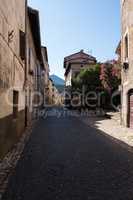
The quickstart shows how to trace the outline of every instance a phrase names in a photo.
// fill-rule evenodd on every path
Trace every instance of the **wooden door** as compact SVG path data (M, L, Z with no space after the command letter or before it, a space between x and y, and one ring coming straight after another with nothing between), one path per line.
M133 93L130 94L129 103L129 127L133 129Z

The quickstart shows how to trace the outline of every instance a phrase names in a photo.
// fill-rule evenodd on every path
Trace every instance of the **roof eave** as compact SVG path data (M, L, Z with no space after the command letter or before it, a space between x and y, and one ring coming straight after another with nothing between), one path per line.
M40 26L39 11L31 8L32 7L28 7L28 14L31 27L31 29L35 45L35 48L38 60L41 61L42 61L41 46L41 41Z

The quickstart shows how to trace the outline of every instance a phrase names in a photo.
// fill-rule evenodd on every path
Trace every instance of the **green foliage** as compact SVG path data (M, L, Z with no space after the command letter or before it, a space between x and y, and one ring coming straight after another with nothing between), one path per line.
M98 88L102 86L101 83L99 76L100 78L100 66L101 65L97 64L96 65L88 67L89 68L83 69L81 70L78 76L73 79L72 82L72 88L75 89L81 89L82 87L86 88L86 91L91 90L95 91Z
M101 107L106 108L110 106L110 96L113 92L113 91L117 90L119 86L121 83L121 69L119 64L115 61L116 62L109 62L102 64L97 64L81 70L79 74L74 78L72 80L72 91L77 91L81 93L82 96L82 92L83 93L87 94L90 91L96 92L96 94L101 94ZM115 101L119 102L119 98ZM117 97L120 98L120 97L121 96Z

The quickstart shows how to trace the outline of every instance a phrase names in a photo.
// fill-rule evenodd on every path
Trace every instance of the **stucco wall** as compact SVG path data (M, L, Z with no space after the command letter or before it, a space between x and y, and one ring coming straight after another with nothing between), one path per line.
M81 73L79 72L83 69L86 69L93 66L94 64L95 63L89 64L85 64L77 63L73 63L72 62L71 67L65 78L65 85L67 86L71 86L72 83L71 82L72 79L75 78L78 73Z
M121 51L121 55L122 63L127 62L128 60L129 65L129 69L126 70L122 69L122 122L126 127L128 124L128 118L127 120L128 112L128 91L133 88L133 1L131 0L121 0L121 5L122 15L121 19L122 27L121 25L122 35L121 39L122 41L121 46L122 50ZM129 54L128 59L125 59L125 36L128 35L128 40L129 46L128 50Z
M3 156L7 152L20 136L24 128L25 118L25 111L24 113L25 105L24 81L25 67L24 63L19 56L19 30L25 31L25 0L13 0L9 2L9 0L0 0L0 106L0 156ZM13 90L19 91L19 102L18 109L19 111L17 119L13 119ZM9 35L12 31L12 36L9 42Z
M37 57L35 49L35 46L31 29L30 22L28 16L27 17L27 73L28 85L27 83L28 89L28 97L27 101L28 105L27 104L28 108L28 123L30 123L34 115L34 92L35 92L37 88L37 84L36 73L38 64ZM33 74L29 73L32 72L33 72Z

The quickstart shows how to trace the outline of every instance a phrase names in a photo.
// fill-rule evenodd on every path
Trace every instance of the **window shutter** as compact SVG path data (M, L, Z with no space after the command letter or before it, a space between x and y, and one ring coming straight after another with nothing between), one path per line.
M13 91L13 117L15 120L18 116L18 106L19 96L19 92L17 91Z
M25 56L26 44L26 40L25 33L22 31L20 31L20 56L22 60L25 60Z

